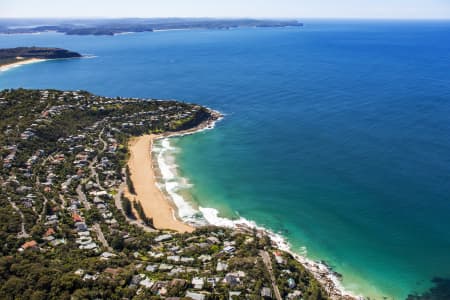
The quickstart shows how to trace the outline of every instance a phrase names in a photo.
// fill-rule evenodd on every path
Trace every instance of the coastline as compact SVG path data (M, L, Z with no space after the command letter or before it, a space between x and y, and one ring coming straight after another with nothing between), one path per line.
M178 215L178 207L170 195L159 187L158 180L155 170L159 166L158 160L153 153L153 144L155 140L171 137L192 134L210 128L221 116L219 112L211 111L211 118L190 129L173 132L168 132L161 134L149 134L133 138L128 143L129 150L131 154L127 164L131 174L130 176L137 194L131 194L126 187L125 192L125 196L131 200L140 202L147 217L152 218L155 229L164 229L173 230L179 232L192 232L196 228L182 220Z
M180 209L179 204L167 190L163 190L158 186L164 186L164 182L160 182L155 172L162 167L157 155L153 155L153 145L156 140L163 140L173 137L194 134L205 130L214 128L215 122L221 120L222 116L219 112L214 112L214 118L206 121L193 128L177 132L170 132L157 135L146 135L132 139L129 143L131 155L128 166L129 165L131 172L131 177L138 195L133 195L125 194L132 200L135 198L140 201L147 216L152 217L156 229L170 229L179 232L192 232L197 227L202 225L183 218L179 216ZM340 274L335 272L323 262L313 261L305 256L294 252L284 237L265 228L258 225L254 222L241 217L240 219L236 220L227 219L219 216L219 211L213 208L207 208L199 207L199 211L205 220L206 224L215 226L232 228L238 231L251 232L255 229L262 235L268 235L271 239L274 245L279 249L289 253L309 271L313 274L316 279L322 284L329 294L331 299L342 299L349 300L364 299L363 297L354 294L343 287L341 283ZM138 157L133 157L138 142L139 150L144 152L147 158L143 159L138 159L138 165L135 161L131 167L130 162ZM145 191L143 186L147 186L145 196L139 194ZM145 200L149 198L153 199L151 201ZM140 172L145 169L147 172Z
M176 209L172 203L166 196L157 186L157 181L152 161L152 147L155 136L150 134L131 139L128 144L129 150L131 154L128 163L131 175L130 176L137 194L131 194L126 187L124 195L133 202L139 201L147 217L151 217L155 228L160 229L167 229L179 232L192 232L194 228L175 218L176 213Z
M7 64L3 65L0 66L0 72L5 72L12 69L25 65L42 62L46 61L49 59L45 59L29 58L31 59L26 59L12 63Z

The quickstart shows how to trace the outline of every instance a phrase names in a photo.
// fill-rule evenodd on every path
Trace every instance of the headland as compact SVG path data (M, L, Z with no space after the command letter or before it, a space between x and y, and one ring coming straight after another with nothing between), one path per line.
M8 48L0 49L0 71L4 71L27 64L45 61L46 60L58 59L79 58L83 56L76 52L71 51L59 48L30 47L18 47L16 48Z

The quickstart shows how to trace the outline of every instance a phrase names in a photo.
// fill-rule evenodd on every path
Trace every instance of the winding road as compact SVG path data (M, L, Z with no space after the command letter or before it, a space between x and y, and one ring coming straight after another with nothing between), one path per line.
M22 212L10 198L8 198L9 203L10 203L13 208L13 209L17 211L21 218L21 232L18 233L17 237L20 238L27 238L30 236L26 231L25 227L24 216Z
M269 273L272 284L273 289L274 291L274 295L277 300L282 300L282 298L277 285L275 277L273 273L272 263L269 254L266 252L268 251L260 250L259 253L262 258L265 265Z

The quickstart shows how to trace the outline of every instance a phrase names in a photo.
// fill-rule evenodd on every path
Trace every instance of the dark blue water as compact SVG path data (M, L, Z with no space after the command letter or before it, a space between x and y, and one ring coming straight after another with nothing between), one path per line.
M105 37L64 36L56 34L0 36L0 47L29 45L62 47L98 57L90 59L53 61L29 65L0 74L0 88L18 87L39 88L83 89L104 95L173 98L204 104L225 113L226 117L215 130L178 140L180 172L194 184L192 195L201 206L218 208L223 216L234 217L238 214L283 234L297 251L306 246L309 257L326 260L344 275L344 285L351 290L368 295L384 295L401 299L411 292L427 289L433 276L450 277L450 23L366 22L354 23L310 22L302 29L249 29L243 30L162 32Z

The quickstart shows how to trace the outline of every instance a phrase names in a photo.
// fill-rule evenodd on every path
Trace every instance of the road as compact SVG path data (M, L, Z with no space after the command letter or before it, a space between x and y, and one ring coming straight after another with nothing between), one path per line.
M102 191L104 189L100 183L98 174L94 166L97 163L98 159L98 154L92 161L89 165L89 168L91 172L91 174L90 178L94 178L96 183ZM101 137L104 131L104 127L100 132L98 136L98 139L102 142L103 146L99 153L100 154L101 154L106 150L107 146L107 142L102 139L102 137Z
M91 207L91 205L87 200L86 196L82 190L82 184L79 184L76 189L77 197L78 195L78 200L82 203L85 208L89 210Z
M104 152L106 150L107 146L107 142L101 137L104 132L104 129L106 128L102 128L102 130L100 132L98 137L99 139L103 144L102 152Z
M282 300L282 298L277 285L275 277L273 273L272 263L269 254L266 252L268 251L260 250L259 253L262 258L265 265L269 273L272 284L273 289L274 291L274 295L277 300Z
M98 138L103 144L102 148L97 156L94 157L88 167L90 171L90 176L84 182L88 181L93 178L96 182L98 186L101 190L104 190L99 180L99 177L96 171L95 165L98 161L98 155L102 154L106 150L107 146L107 142L102 139L102 135L104 131L104 127L99 134ZM114 198L116 207L118 208L127 219L128 223L141 227L144 231L151 232L155 232L156 230L142 224L136 220L134 220L125 215L123 209L121 200L121 196L125 187L126 187L126 183L122 183L120 187L118 192ZM93 231L95 231L98 239L104 247L108 249L108 251L113 251L106 240L99 224L95 223L92 227ZM83 204L85 208L89 210L91 207L91 203L87 199L86 195L82 190L82 183L80 183L76 189L79 201Z
M107 241L104 236L100 226L98 223L95 223L92 228L96 233L99 240L102 244L104 247L108 249L108 251L112 252L113 250L109 245Z
M17 237L20 238L28 238L30 235L26 232L24 220L24 216L20 209L19 209L13 201L12 202L10 198L8 198L9 203L10 203L13 208L13 209L17 211L21 218L21 232L18 233Z
M38 221L40 221L45 214L46 212L46 206L48 202L48 198L43 195L42 196L44 199L42 210L38 217Z
M62 205L61 203L61 208L64 209L67 207L67 202L65 198L61 193L59 196L59 197L61 201Z

